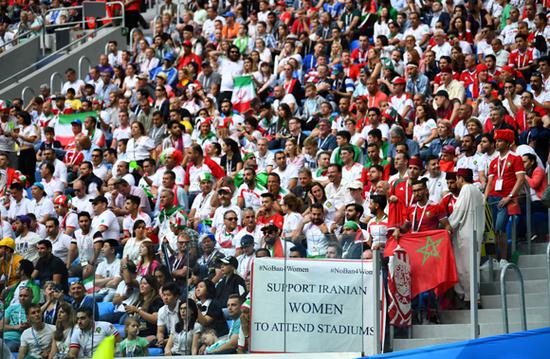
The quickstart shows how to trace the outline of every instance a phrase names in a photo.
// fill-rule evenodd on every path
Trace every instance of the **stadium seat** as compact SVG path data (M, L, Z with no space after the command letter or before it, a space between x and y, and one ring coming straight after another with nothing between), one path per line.
M103 316L114 312L114 306L112 302L98 302L97 304L99 313L98 314L99 318L103 317Z
M350 46L350 51L352 51L357 48L359 47L359 40L356 40L352 41L352 42Z
M151 356L163 356L163 349L161 348L153 348L149 347L148 349L150 357Z
M75 282L77 282L81 280L79 277L69 277L68 280L69 285Z
M125 325L119 324L113 324L114 326L117 330L123 339L124 337L125 339Z

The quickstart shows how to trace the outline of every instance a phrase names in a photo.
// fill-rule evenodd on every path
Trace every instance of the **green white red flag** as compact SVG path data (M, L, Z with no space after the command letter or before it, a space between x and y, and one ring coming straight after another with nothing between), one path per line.
M86 117L91 116L95 117L98 115L94 112L87 112L85 113L78 113L62 115L59 115L58 121L56 123L54 128L55 132L55 139L59 141L62 145L64 147L73 141L74 135L72 131L72 127L71 123L76 120L80 120L83 125Z
M250 108L252 100L256 97L256 92L253 80L251 74L246 76L239 76L234 78L234 86L231 100L234 109L240 113L244 112Z

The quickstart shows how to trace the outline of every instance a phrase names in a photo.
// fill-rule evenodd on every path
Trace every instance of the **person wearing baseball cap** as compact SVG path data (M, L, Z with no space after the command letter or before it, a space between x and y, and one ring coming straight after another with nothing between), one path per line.
M78 222L78 217L76 212L71 209L71 203L69 199L66 195L59 195L54 198L54 209L57 216L61 220L60 229L64 234L71 235L79 227Z
M13 285L19 280L16 274L20 262L24 260L23 256L15 252L16 250L16 245L15 240L9 237L4 237L0 242L0 275L3 279L7 288Z
M219 259L221 265L221 270L223 275L219 282L216 285L216 294L214 299L224 308L230 295L235 294L241 297L241 303L246 298L247 290L246 284L244 280L236 271L239 265L238 259L233 256L229 256Z
M255 241L253 236L249 234L246 234L240 238L240 245L239 249L242 254L237 257L238 265L238 273L243 279L247 280L251 274L253 263L255 256Z
M213 177L211 173L205 172L198 175L200 192L197 194L192 202L191 209L189 213L189 226L193 228L198 229L199 224L207 225L211 225L212 221L210 218L210 214L212 210L211 199L214 194L213 187L215 178Z
M496 236L496 243L498 247L498 258L505 260L508 258L507 245L506 228L508 221L509 215L516 215L521 213L517 201L517 196L524 186L525 180L525 171L521 156L517 155L509 150L514 141L514 131L507 129L502 130L495 130L496 149L500 155L492 160L489 166L488 181L485 191L485 195L493 212L493 226Z

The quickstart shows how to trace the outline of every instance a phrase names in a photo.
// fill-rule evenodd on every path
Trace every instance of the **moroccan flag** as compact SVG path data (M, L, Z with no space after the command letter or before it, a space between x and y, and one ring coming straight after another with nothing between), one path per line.
M249 75L245 76L239 76L234 78L234 87L232 95L231 101L235 110L242 113L249 109L251 105L251 101L256 97L256 92L252 76Z
M403 247L408 255L411 269L411 299L421 293L433 289L438 297L442 295L459 281L456 270L454 254L450 238L446 230L434 230L414 233L407 233L399 238L399 246ZM393 255L397 244L396 240L392 237L387 240L384 256L388 257Z
M72 131L72 127L71 122L79 119L83 125L86 117L91 116L95 117L98 115L94 112L87 112L85 113L77 113L64 115L60 115L57 122L54 127L55 133L55 139L61 142L62 146L65 147L73 140L74 136Z

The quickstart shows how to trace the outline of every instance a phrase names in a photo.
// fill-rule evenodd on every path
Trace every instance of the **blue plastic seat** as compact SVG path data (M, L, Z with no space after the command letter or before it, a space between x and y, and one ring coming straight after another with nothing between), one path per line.
M148 348L149 354L149 356L163 356L163 349L161 348L154 348L150 347Z
M97 302L98 312L98 317L100 317L100 318L108 314L112 314L114 311L114 306L112 302Z
M124 338L125 338L126 333L125 332L125 325L121 324L113 324L113 325L119 333L123 339Z

